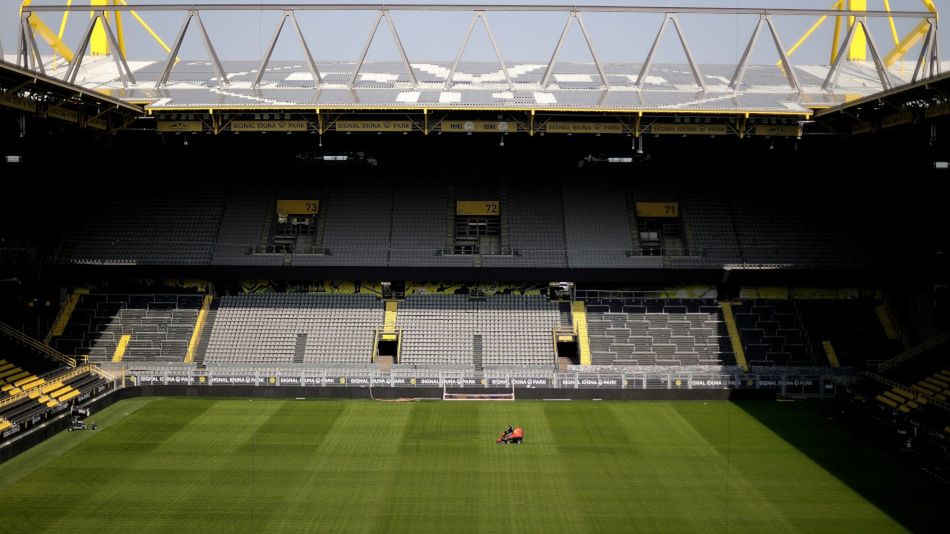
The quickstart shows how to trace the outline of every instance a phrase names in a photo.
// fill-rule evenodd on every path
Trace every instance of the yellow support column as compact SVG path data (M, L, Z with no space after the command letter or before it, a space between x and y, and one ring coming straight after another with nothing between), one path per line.
M58 316L53 326L51 337L58 337L62 335L67 324L81 297L80 292L73 292L67 299L62 311Z
M385 302L384 326L383 331L384 333L383 340L395 340L395 338L389 339L385 336L388 334L395 334L396 330L396 325L398 302L390 300Z
M577 337L578 354L581 365L591 365L591 356L590 345L586 315L586 308L583 301L573 301L571 310L572 314L572 319Z
M726 323L727 329L737 364L742 370L747 372L749 368L746 357L732 309L732 304L728 302L721 302L720 304L723 311L723 316Z
M112 361L114 363L122 362L121 361L126 351L129 342L132 335L126 334L121 336L119 343L117 345Z
M184 360L184 364L193 362L198 343L200 339L204 326L206 322L212 300L212 296L206 295L203 300L202 308L200 310L197 317L193 333L189 342Z
M108 42L105 31L101 21L97 21L93 30L90 42L90 51L93 56L101 56L108 55L109 51ZM107 6L111 4L110 0L90 0L90 5L95 6ZM92 12L89 17L93 17Z
M875 306L875 311L885 333L887 340L898 340L900 337L895 325L886 305L882 304L876 307Z
M859 26L855 28L853 37L849 47L848 60L853 61L862 61L866 60L867 39L863 28ZM867 11L867 0L849 0L849 9L853 11ZM849 28L855 24L855 17L851 16L848 19Z
M827 340L825 340L821 343L829 363L830 367L835 368L839 368L840 366L835 350L831 342Z

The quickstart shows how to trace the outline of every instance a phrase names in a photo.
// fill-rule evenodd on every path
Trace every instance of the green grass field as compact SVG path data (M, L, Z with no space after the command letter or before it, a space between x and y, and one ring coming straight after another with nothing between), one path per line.
M746 402L415 402L146 398L123 401L92 417L101 430L61 434L0 467L0 532L393 532L844 532L943 531L948 522L946 494L932 489L931 482L823 418L821 404ZM525 427L525 446L496 446L494 438L508 422Z

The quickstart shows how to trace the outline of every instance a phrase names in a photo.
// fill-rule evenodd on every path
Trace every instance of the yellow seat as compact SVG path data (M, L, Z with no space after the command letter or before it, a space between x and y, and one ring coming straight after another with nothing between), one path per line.
M904 405L902 405L897 409L900 411L904 413L909 413L911 409Z
M888 398L881 395L879 395L875 397L875 399L884 404L892 408L897 408L898 404L892 400Z
M58 398L59 402L65 402L79 395L81 391L77 390L74 390L70 392L63 396Z
M882 393L884 396L893 400L898 403L902 403L906 400L901 396L897 394L892 391L886 391Z
M36 378L36 379L21 385L20 387L24 389L31 389L37 387L45 382L46 381L41 378Z
M48 402L47 401L46 406L51 408L56 406L60 403L56 402L58 401L52 400Z
M6 378L7 382L16 385L15 382L32 375L26 371L22 371Z
M69 386L65 386L61 388L56 390L49 395L56 398L57 398L68 393L74 389Z
M11 377L21 372L23 370L16 366L0 373L0 378L7 381L14 380Z
M54 383L49 383L40 388L40 392L44 394L48 394L50 392L62 387L62 383L58 382L52 382Z
M928 383L938 387L942 389L948 387L948 383L936 378L928 377L923 380Z
M912 409L915 409L919 407L919 404L914 401L910 401L906 403L906 406Z
M895 387L890 390L910 400L914 400L916 396L911 392L903 388Z
M8 421L4 420L0 420L0 432L1 432L12 426L12 425L13 424Z

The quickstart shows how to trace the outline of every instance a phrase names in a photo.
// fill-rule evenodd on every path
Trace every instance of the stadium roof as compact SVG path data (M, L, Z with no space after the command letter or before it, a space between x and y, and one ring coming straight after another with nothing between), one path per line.
M395 62L365 62L352 87L347 83L356 67L355 62L316 63L323 80L318 86L304 62L276 61L270 63L259 86L254 87L256 61L222 62L229 81L224 85L208 61L180 61L163 87L155 87L162 70L161 62L129 62L136 84L124 84L110 58L101 57L84 60L75 83L125 101L142 104L151 111L176 111L220 109L388 109L392 110L451 109L575 111L746 113L777 115L809 115L816 109L842 105L849 99L870 95L883 90L873 67L844 63L836 91L822 91L821 86L829 66L795 66L802 93L792 90L778 66L749 65L742 87L733 91L728 83L736 67L727 65L700 66L707 90L699 88L688 65L654 65L640 90L635 85L640 65L603 64L611 89L604 89L594 64L560 63L546 88L540 84L546 65L542 63L517 63L507 66L512 84L508 84L499 66L490 62L462 63L456 70L451 88L444 87L451 62L412 63L417 82L410 81L406 68ZM57 70L48 71L54 76L63 74Z
M696 8L608 6L436 5L198 4L108 6L108 11L177 12L185 19L168 57L127 61L123 56L88 56L84 54L96 45L91 22L77 48L80 61L64 62L41 54L34 35L42 35L36 13L79 11L102 15L100 51L121 48L101 6L33 6L25 8L18 53L6 59L30 65L45 73L144 107L151 112L204 112L218 110L503 110L556 112L657 113L804 116L907 83L919 74L915 66L924 62L923 57L893 62L887 68L869 38L870 61L841 61L859 25L871 36L862 19L878 17L915 18L936 37L934 13L903 11L866 11L845 34L838 60L829 65L799 65L791 63L771 18L782 16L841 16L858 12L798 9ZM676 18L678 13L693 13L759 16L759 22L738 65L708 65L695 63L684 32ZM486 11L563 12L568 20L551 56L531 62L507 62L493 39ZM651 48L641 52L641 63L607 63L599 60L582 17L585 12L659 13L664 18ZM199 14L222 10L244 12L268 10L283 14L263 58L221 62ZM370 11L377 15L359 59L313 57L294 13L307 10ZM463 40L445 46L448 57L426 60L407 57L390 11L468 11L473 17ZM460 62L474 28L481 26L487 31L498 62ZM557 61L558 54L569 31L581 32L587 41L592 61L587 63ZM366 62L366 52L385 24L396 45L401 61ZM677 36L687 61L682 64L654 64L653 57L664 33ZM202 35L208 57L207 61L175 60L186 32ZM288 40L294 33L302 46L299 61L271 61L272 51L282 31ZM758 47L773 47L783 62L769 65L748 65L748 58L758 38ZM941 69L934 50L930 74Z

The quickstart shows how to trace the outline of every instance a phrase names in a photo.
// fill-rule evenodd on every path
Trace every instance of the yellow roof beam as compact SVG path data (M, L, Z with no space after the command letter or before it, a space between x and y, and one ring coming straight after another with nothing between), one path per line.
M129 11L129 12L143 28L166 52L170 52L172 50L145 21L135 10ZM117 0L117 2L124 6L128 6L127 0ZM122 46L121 41L120 42L120 46ZM176 56L176 62L178 59Z
M73 51L63 41L59 35L48 26L37 16L31 15L28 20L29 23L34 32L50 45L54 52L71 62L74 56ZM32 0L25 0L21 6L21 10L31 4Z
M889 67L901 58L920 41L930 28L930 24L928 20L923 20L908 33L892 51L885 56L884 61L885 66Z

